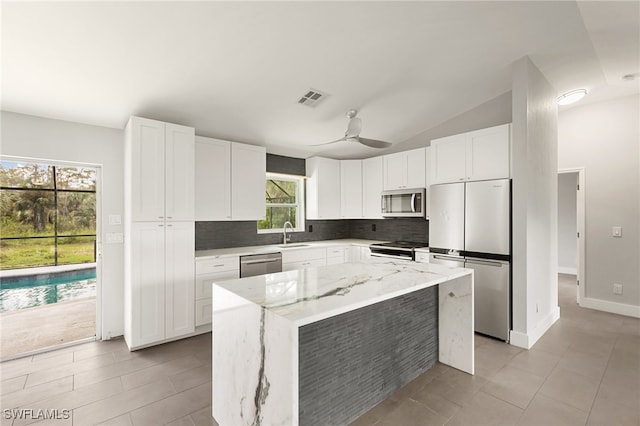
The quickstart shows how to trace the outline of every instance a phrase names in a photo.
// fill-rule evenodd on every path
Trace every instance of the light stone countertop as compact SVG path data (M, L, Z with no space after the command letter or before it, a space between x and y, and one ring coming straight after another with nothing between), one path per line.
M298 327L328 318L385 300L396 297L467 275L473 274L471 269L453 268L440 265L382 258L373 258L365 262L330 265L277 273L226 281L213 284L266 309L290 321Z
M291 247L283 247L279 244L273 245L266 245L226 248L206 250L197 250L195 256L196 259L213 258L220 258L232 256L240 256L244 255L274 253L285 251L300 250L316 248L349 245L369 246L370 244L382 242L378 240L346 239L340 239L338 240L328 240L304 242L291 242L287 244Z

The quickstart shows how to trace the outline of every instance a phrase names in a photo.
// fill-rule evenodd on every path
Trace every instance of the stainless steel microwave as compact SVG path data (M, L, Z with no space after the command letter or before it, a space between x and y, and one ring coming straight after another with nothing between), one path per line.
M405 189L382 191L382 217L425 217L425 188L415 188L413 189Z

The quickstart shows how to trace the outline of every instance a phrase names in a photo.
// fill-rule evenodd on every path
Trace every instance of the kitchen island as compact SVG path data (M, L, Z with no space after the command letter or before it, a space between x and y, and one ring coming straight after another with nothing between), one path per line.
M343 424L353 420L439 361L471 374L474 370L473 303L473 275L471 270L403 261L373 259L365 263L347 263L259 276L213 284L213 416L220 425L295 424Z

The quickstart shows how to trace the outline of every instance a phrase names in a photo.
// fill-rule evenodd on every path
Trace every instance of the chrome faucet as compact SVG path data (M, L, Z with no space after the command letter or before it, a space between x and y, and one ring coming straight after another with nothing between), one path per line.
M294 228L291 222L287 221L284 223L283 230L283 244L285 244L285 245L290 241L291 237L291 235L288 235L287 232L287 226L289 226L290 230L292 233Z

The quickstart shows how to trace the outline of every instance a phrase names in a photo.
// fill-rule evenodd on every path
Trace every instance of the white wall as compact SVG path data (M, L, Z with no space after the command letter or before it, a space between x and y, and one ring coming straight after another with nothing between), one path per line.
M108 224L108 214L123 214L123 130L98 127L1 111L1 137L0 154L7 155L48 160L88 163L101 166L102 176L100 221L99 228L101 241L105 241L104 235L108 232L123 232L122 225L113 226ZM123 317L123 244L103 244L103 252L101 269L102 303L102 337L106 338L122 335L124 330Z
M585 238L586 250L586 269L583 281L586 296L580 305L624 314L638 316L640 312L640 96L635 95L597 103L574 107L561 113L559 117L559 168L585 167L586 227ZM614 295L612 289L613 283L624 284L623 295ZM612 226L622 226L622 238L612 238Z
M529 58L525 57L513 64L513 78L512 171L512 209L513 327L511 334L511 343L529 349L537 340L559 317L557 298L557 117L556 92Z
M577 173L558 173L558 272L563 273L577 275L577 259L578 255L577 246L577 198L576 194L577 178Z

